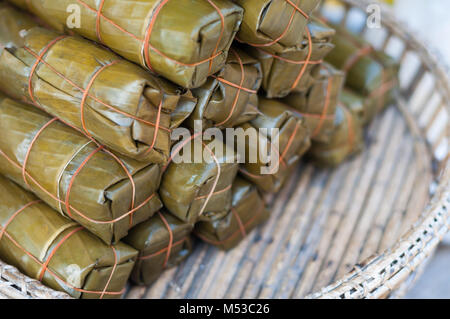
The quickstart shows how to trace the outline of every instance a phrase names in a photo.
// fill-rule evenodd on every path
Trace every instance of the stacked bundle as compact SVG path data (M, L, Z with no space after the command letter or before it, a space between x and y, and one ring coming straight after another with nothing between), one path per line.
M367 124L381 111L394 100L394 96L397 85L397 75L399 71L399 67L395 60L383 52L378 51L366 41L340 26L334 26L338 31L337 35L334 40L335 50L329 54L326 60L337 68L347 73L347 81L346 79L347 93L343 102L347 105L353 105L356 100L360 100L364 105L359 113L362 118L363 124Z
M311 73L312 83L306 91L300 92L293 92L281 100L291 107L293 113L300 117L306 117L311 134L312 145L309 155L314 162L322 166L336 166L353 154L359 152L363 147L363 126L369 124L377 114L393 101L397 83L398 65L392 58L381 52L376 51L368 42L339 26L332 25L336 32L333 41L334 49L325 57L326 63L322 63L318 68Z
M391 98L391 87L396 73L395 64L383 55L363 56L355 45L359 41L340 30L332 43L336 31L311 15L320 0L147 0L141 1L7 0L34 14L36 18L0 2L0 89L7 95L0 95L0 183L0 206L4 207L0 216L0 258L53 288L64 291L77 298L120 297L128 278L137 284L149 284L155 281L164 269L183 261L192 249L191 234L224 250L232 249L253 229L268 218L269 212L264 197L281 188L304 155L308 154L322 165L338 164L362 147L362 128ZM66 9L77 5L81 14L72 21ZM377 69L376 62L390 70ZM329 53L336 45L338 54ZM341 93L345 81L348 87Z

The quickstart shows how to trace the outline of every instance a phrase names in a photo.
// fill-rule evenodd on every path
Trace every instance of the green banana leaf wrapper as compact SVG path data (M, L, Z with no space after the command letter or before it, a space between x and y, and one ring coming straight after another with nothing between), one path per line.
M257 185L260 190L264 192L277 192L282 186L296 165L309 148L311 144L309 133L306 123L306 119L295 115L290 111L288 106L276 100L267 99L259 97L259 109L262 114L250 122L242 125L239 127L249 136L255 135L250 139L239 139L245 140L244 147L237 146L237 151L241 158L245 158L245 162L241 166L240 172L247 179Z
M325 143L323 142L313 142L310 150L309 155L313 162L319 166L326 167L333 167L339 165L351 156L361 151L364 146L363 127L358 117L344 105L340 104L336 109L335 126L335 131L330 141Z
M310 89L305 93L292 93L281 101L287 105L292 106L291 110L293 114L298 115L305 118L308 127L311 134L311 140L319 142L329 142L333 137L335 129L335 119L336 109L339 102L341 93L345 80L345 74L324 62L320 67L313 72L314 82Z
M299 45L287 47L280 51L275 53L271 53L264 48L249 47L248 52L258 60L260 61L264 75L262 85L266 95L269 98L279 98L284 97L291 92L299 92L304 93L312 85L314 80L311 74L317 69L324 58L334 47L331 42L335 33L334 29L328 27L317 19L312 19L308 25L308 29L310 33L312 45L310 47L309 38L305 37Z
M272 53L282 52L285 48L298 45L302 42L310 15L320 2L319 0L233 0L238 4L244 8L244 16L241 27L236 38L241 42L247 43L255 47L263 48Z
M186 158L184 161L172 161L165 169L159 191L160 196L165 208L172 214L183 221L192 224L200 220L209 220L219 218L227 213L231 206L232 195L231 187L239 169L239 164L236 152L219 140L204 141L198 136L193 140L185 140L174 145L172 153Z
M5 45L6 47L19 44L23 44L23 39L20 35L22 30L29 30L37 25L32 16L20 11L16 10L10 5L4 2L0 2L0 48Z
M193 228L192 225L181 221L169 213L162 211L145 222L137 226L131 230L129 235L123 241L136 249L140 252L130 279L137 285L149 285L156 281L156 280L164 270L177 265L187 258L192 250L192 244L190 236Z
M29 10L58 31L74 32L89 39L102 43L125 58L143 66L186 88L198 87L205 83L207 77L219 71L225 63L229 49L242 21L243 9L227 0L174 0L168 1L152 0L134 1L112 0L105 1L87 0L7 0L23 8Z
M198 102L194 111L187 123L189 127L194 128L194 121L202 121L202 125L204 129L215 126L220 128L233 127L248 121L259 115L250 103L250 99L254 99L261 85L262 77L262 71L259 62L242 51L236 48L232 48L228 57L226 65L219 73L212 77L208 78L207 82L199 88L192 90L193 95L197 98Z
M398 79L399 65L394 59L383 52L375 50L367 41L349 31L343 27L333 25L336 29L337 33L333 41L336 47L326 58L326 61L347 73L346 85L355 92L373 100L377 100L377 112L381 111L387 106L394 101L394 93L398 84Z
M341 98L342 103L358 117L360 121L363 125L368 125L375 117L377 115L378 107L380 100L376 99L365 98L361 95L348 88L346 88L342 91Z
M120 242L113 246L107 245L98 238L52 209L33 195L0 175L0 258L5 262L16 267L23 273L32 278L39 280L44 284L56 290L65 292L75 298L120 298L133 268L138 252L130 246Z
M232 207L229 213L224 217L220 219L212 221L205 221L197 223L195 227L195 234L204 241L225 250L229 250L235 247L256 227L267 220L269 216L269 211L266 207L264 202L260 196L255 185L243 179L238 177L233 185L233 198Z
M189 91L180 88L119 57L110 51L82 38L69 36L63 37L54 32L43 28L35 27L27 31L23 40L23 46L10 46L0 51L0 85L5 93L13 97L36 105L53 115L59 117L77 128L82 129L101 143L120 154L145 162L162 163L166 161L170 152L170 130L182 123L194 110L196 100ZM42 62L37 58L42 54Z
M161 167L157 164L147 164L119 156L101 147L92 140L33 106L19 103L0 95L0 126L2 130L0 141L0 172L26 189L31 191L60 213L73 219L107 243L116 242L123 238L133 226L148 219L162 207L157 192L161 178Z

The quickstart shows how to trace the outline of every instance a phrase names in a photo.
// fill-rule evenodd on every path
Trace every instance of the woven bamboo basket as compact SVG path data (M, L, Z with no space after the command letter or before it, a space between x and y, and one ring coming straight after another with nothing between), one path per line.
M434 53L382 8L382 28L370 29L366 27L366 9L369 3L361 0L340 0L341 23L348 25L358 20L362 22L359 32L379 49L384 50L398 59L401 65L399 91L396 104L381 115L369 128L366 151L335 170L319 170L308 164L302 164L286 187L274 199L271 219L247 238L233 251L226 253L198 242L191 257L177 268L166 271L156 283L149 287L129 286L124 298L393 298L402 296L420 274L450 226L450 162L449 158L450 118L450 85L448 73ZM65 294L54 291L23 275L13 267L0 262L0 298L69 298Z

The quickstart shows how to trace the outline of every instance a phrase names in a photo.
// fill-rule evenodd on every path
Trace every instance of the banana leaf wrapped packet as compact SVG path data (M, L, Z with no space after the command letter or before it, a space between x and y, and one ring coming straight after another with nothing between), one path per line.
M308 36L299 45L288 47L276 53L272 53L262 48L248 47L248 52L260 62L262 67L264 77L263 78L262 86L268 98L283 98L291 92L300 92L304 93L312 84L314 80L311 74L322 62L325 57L335 46L331 43L335 31L314 18L308 25Z
M301 43L305 34L305 30L311 13L319 4L321 0L233 0L244 9L244 15L241 27L236 38L241 42L246 43L254 47L263 48L272 53L280 52L287 47L292 47Z
M24 9L28 9L58 31L70 31L103 44L125 58L143 66L186 88L198 87L205 83L207 77L219 71L225 63L229 49L242 21L243 9L227 0L152 0L134 1L112 0L107 1L81 0L8 0Z
M235 126L251 120L259 114L250 100L254 101L262 80L262 71L259 62L242 51L236 48L231 48L225 67L217 74L209 78L205 84L199 88L192 90L193 95L197 98L198 102L196 107L193 113L187 122L188 127L194 128L194 121L202 121L203 128L216 127L222 128Z
M19 103L0 95L0 125L1 129L0 148L0 172L26 189L32 191L52 208L73 219L107 243L116 242L127 235L129 229L141 222L145 221L161 208L161 202L157 193L161 178L161 167L157 164L147 164L116 155L86 136L33 106Z
M240 170L241 174L247 179L257 185L258 189L264 192L277 192L282 186L289 175L301 158L307 151L311 144L309 135L309 131L306 125L306 119L295 115L290 111L288 106L276 100L261 98L259 100L259 109L262 113L258 117L251 121L240 126L243 133L250 138L244 137L238 138L238 142L243 141L245 145L242 146L238 144L236 148L240 158L246 158Z
M135 263L137 251L131 247L120 242L113 246L107 245L77 224L64 217L31 194L0 175L0 258L5 262L16 267L25 274L56 290L65 292L75 298L120 298Z
M193 226L180 220L168 213L163 211L154 216L147 221L140 224L131 230L129 235L123 241L138 250L139 254L130 279L136 284L141 285L150 285L155 281L165 269L175 266L187 258L191 252L192 248L192 244L190 236Z
M345 74L324 62L320 67L313 72L314 82L310 89L305 93L292 93L281 101L287 105L291 106L293 114L298 115L305 118L306 122L311 134L311 140L321 142L329 142L333 137L335 129L335 121L336 109L339 102L341 93L345 79Z
M309 154L314 163L320 166L326 167L330 166L334 167L340 164L352 155L353 155L359 152L363 149L363 126L358 116L357 116L344 105L340 104L336 109L335 126L335 131L330 141L326 142L313 142Z
M22 30L28 30L38 25L33 19L33 17L23 12L19 11L15 9L10 5L4 2L0 2L0 47L7 47L13 44L18 44L22 43L23 39L20 35Z
M193 224L199 220L207 220L219 218L227 213L231 206L232 195L231 187L239 169L239 163L236 152L219 140L214 138L209 141L203 141L203 135L197 133L188 138L183 140L173 146L172 157L181 159L173 160L163 169L164 173L159 191L160 196L165 208L172 214L184 222Z
M399 70L399 65L394 59L383 52L375 49L365 40L341 26L334 26L337 32L334 38L335 49L326 57L326 61L330 63L337 68L342 70L347 73L346 85L355 92L367 98L378 101L376 102L374 113L381 111L394 100L394 93L398 82L397 78Z
M0 85L3 91L16 99L25 100L62 119L93 137L104 145L121 154L144 162L162 163L166 161L170 152L170 132L189 116L195 106L196 101L189 92L153 75L132 63L121 58L108 50L80 37L64 36L42 28L36 27L25 32L22 46L10 46L0 51Z
M269 212L254 185L244 179L237 177L233 185L233 198L232 207L229 213L224 217L220 219L212 221L205 221L197 223L195 229L195 234L204 241L225 250L229 250L235 247L257 226L267 220L269 216Z
M348 109L352 111L359 119L364 126L369 124L374 119L377 114L379 100L375 99L365 98L361 95L346 87L342 92L341 97L342 104L346 105Z

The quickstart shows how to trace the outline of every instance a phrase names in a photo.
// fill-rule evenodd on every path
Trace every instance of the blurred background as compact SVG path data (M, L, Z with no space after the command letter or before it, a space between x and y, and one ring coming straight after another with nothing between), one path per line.
M392 7L399 20L404 21L408 25L410 30L417 33L421 39L422 39L435 50L439 52L441 56L445 61L447 65L450 65L450 41L447 41L450 30L450 19L448 19L448 12L450 12L450 0L386 0ZM441 244L434 257L426 268L424 273L416 283L413 289L407 294L406 298L450 298L450 236L448 235L445 241Z

